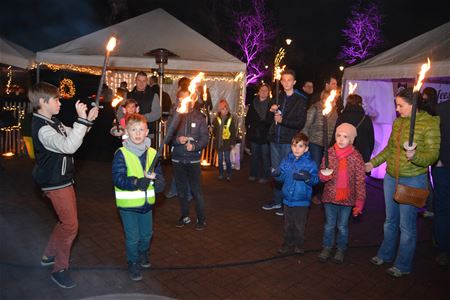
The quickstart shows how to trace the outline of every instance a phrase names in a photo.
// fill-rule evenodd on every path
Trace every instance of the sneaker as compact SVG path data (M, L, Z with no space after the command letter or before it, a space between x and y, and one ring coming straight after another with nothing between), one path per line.
M320 262L325 262L330 258L331 254L331 248L327 247L323 247L322 251L319 253L318 258Z
M382 259L376 256L375 256L371 258L370 261L373 264L379 266L383 264L385 262Z
M333 258L333 262L337 264L342 264L344 261L345 254L345 250L341 249L338 248L336 252L334 257Z
M176 225L176 227L181 228L190 223L191 221L192 220L188 217L185 217L181 216Z
M197 220L197 222L195 226L195 230L196 230L200 231L205 229L206 223L205 221L201 221Z
M294 252L294 246L290 246L285 244L283 244L278 251L279 254L289 254Z
M422 215L424 218L432 218L434 217L434 213L431 211L425 210Z
M296 247L295 245L294 252L294 253L299 254L301 255L305 253L305 251L302 246L297 245Z
M47 266L54 265L55 263L55 256L44 256L46 255L42 256L41 261L41 266Z
M279 209L275 212L275 215L280 216L284 216L284 212L281 208Z
M175 192L169 192L171 191L168 192L164 194L165 196L165 198L169 199L175 197L177 197L177 193Z
M146 269L151 267L151 263L149 261L148 254L146 253L140 253L139 255L139 259L140 265L142 268L146 268Z
M141 273L140 266L138 263L129 263L128 270L130 279L134 281L139 281L143 278Z
M229 177L226 177L226 181L229 182L231 182L231 177L227 176Z
M256 181L256 177L252 176L250 176L249 175L248 180L253 182Z
M62 269L62 270L55 272L51 273L51 278L56 284L62 288L66 288L67 289L75 287L76 285L71 278L68 270L66 269Z
M269 182L269 179L265 178L261 178L257 181L259 182L257 183L264 184Z
M387 273L393 277L398 278L402 277L403 276L408 275L411 273L409 272L404 272L400 271L397 267L391 267L386 270Z
M264 210L268 210L279 209L281 208L281 204L277 204L272 202L273 203L269 203L262 206L263 211Z
M221 175L219 175L217 179L217 180L221 181L225 178Z

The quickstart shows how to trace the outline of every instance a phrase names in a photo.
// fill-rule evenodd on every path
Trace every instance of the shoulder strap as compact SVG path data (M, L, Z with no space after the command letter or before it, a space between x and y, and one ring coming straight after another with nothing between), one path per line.
M366 117L365 113L359 123L355 126L357 130L359 127L365 119Z

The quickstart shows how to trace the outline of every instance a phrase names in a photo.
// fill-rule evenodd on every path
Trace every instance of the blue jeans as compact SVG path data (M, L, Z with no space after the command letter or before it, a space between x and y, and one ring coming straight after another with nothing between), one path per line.
M125 235L125 241L127 261L129 262L136 263L139 261L139 254L143 253L147 254L149 250L150 246L150 241L153 232L152 227L152 211L142 214L130 211L119 210L124 229Z
M223 161L225 158L226 167L227 177L231 177L232 168L231 164L230 155L230 150L226 150L228 151L218 151L218 159L219 171L219 175L222 176L224 175L224 170Z
M287 157L291 150L291 146L290 144L286 144L270 143L270 145L271 167L275 169L278 168L282 160ZM282 197L283 197L281 189L282 189L282 183L276 182L275 183L274 188L273 203L276 204L281 204L282 202Z
M324 147L318 145L313 143L310 143L309 146L309 151L311 155L312 160L317 164L317 168L320 169L320 167L322 160L323 155Z
M433 197L434 205L434 233L438 249L441 252L446 252L450 256L450 169L443 167L432 167L432 173L434 184L434 193Z
M266 178L270 178L270 160L269 143L262 144L258 144L253 142L250 142L252 156L251 154L251 163L250 176L255 177Z
M168 193L174 195L178 195L178 192L176 187L176 183L174 178L173 177L170 185ZM191 190L189 184L188 187L188 200L190 200L192 199L192 195Z
M399 204L392 199L395 192L395 178L386 173L383 184L384 190L386 217L384 224L384 239L378 251L377 256L385 262L392 262L395 258L394 266L403 272L411 272L412 266L412 262L415 250L417 237L416 229L417 211L416 207L409 205ZM423 189L427 188L427 174L417 175L419 176L407 177L399 177L399 183L409 186ZM397 251L398 236L400 230L400 240Z
M338 205L330 203L324 203L326 221L324 227L323 243L323 247L333 248L334 244L336 226L338 231L337 233L336 244L338 249L346 250L348 243L348 224L349 218L352 208L351 206Z

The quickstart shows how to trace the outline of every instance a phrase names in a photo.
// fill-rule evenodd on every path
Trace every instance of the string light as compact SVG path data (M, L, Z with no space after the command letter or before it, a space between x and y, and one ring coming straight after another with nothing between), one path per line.
M64 79L60 81L59 88L59 90L60 96L66 99L74 97L76 90L75 86L72 80L67 78L64 78Z
M39 65L43 65L55 72L61 70L66 70L83 73L87 73L92 75L96 75L100 76L101 74L101 68L93 67L89 67L79 66L71 64L57 64L59 65L48 63L42 63Z
M11 86L13 74L12 70L12 66L10 66L6 69L8 69L7 77L8 79L6 87L6 94L8 94L9 95L12 91L12 84Z
M0 131L6 132L10 132L16 130L20 130L21 128L21 123L25 116L25 109L21 108L18 106L5 106L1 109L4 111L10 111L15 112L17 113L17 117L18 123L15 125L0 128Z

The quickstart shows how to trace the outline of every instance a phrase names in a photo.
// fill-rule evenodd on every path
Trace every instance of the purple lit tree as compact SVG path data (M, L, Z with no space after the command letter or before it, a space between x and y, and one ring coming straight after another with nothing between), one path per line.
M250 11L243 13L236 13L234 25L235 25L235 41L239 47L240 51L242 51L241 58L247 65L247 84L257 83L259 79L263 77L266 72L262 58L264 52L270 48L270 44L275 36L275 31L270 21L270 17L265 10L265 0L252 0L252 8Z
M362 7L360 3L352 8L351 15L346 21L347 27L342 30L343 34L347 41L347 45L342 46L342 50L339 55L338 58L342 59L349 64L360 62L373 54L372 51L378 47L383 43L383 39L381 35L381 25L382 17L379 12L378 6L372 2L366 6L368 7Z

